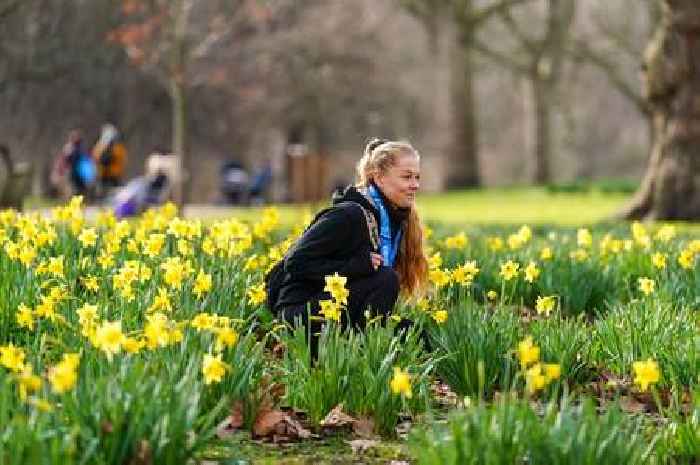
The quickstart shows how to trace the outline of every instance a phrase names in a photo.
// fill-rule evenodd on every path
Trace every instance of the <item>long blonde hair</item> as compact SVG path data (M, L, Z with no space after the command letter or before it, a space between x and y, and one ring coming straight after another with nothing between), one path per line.
M408 295L417 295L425 289L428 279L428 265L423 246L423 228L417 210L412 207L406 220L402 226L403 234L396 261L396 268L399 279L401 291ZM377 174L384 173L391 167L395 165L399 156L406 155L414 156L419 159L420 155L410 143L399 141L390 141L382 139L372 139L367 143L363 156L358 163L356 169L357 178L356 185L361 188L368 188Z

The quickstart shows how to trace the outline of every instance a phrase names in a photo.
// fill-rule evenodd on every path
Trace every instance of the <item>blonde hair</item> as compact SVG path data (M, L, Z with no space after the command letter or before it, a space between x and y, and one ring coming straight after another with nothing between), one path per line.
M423 228L417 210L412 207L406 220L402 226L403 234L396 261L396 268L401 290L405 295L416 295L422 293L426 286L428 279L428 265L423 246ZM358 163L356 169L356 186L367 188L379 173L385 173L388 169L396 164L399 156L406 155L414 156L420 159L420 155L410 143L401 141L390 141L383 139L372 139L366 145L363 156Z

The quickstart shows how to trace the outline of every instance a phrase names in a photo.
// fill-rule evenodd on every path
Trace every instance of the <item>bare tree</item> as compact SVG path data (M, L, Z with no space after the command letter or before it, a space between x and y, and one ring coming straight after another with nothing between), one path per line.
M533 104L535 126L533 158L535 167L532 180L539 185L552 181L550 163L553 139L552 120L564 63L570 31L576 12L576 0L547 0L544 8L546 18L542 34L532 33L516 17L510 9L502 9L498 15L506 29L510 33L516 44L516 49L509 51L498 50L475 37L475 48L486 56L518 75L525 77L530 84ZM529 16L528 23L534 22Z
M639 62L644 60L645 46L657 34L663 19L663 0L647 0L643 25L641 32L634 30L639 28L639 22L617 14L620 10L610 10L612 6L606 5L602 11L594 11L592 16L593 22L593 29L590 34L577 36L570 43L572 56L578 61L591 65L600 71L614 89L631 103L647 122L649 138L650 161L657 159L660 151L660 139L664 131L665 118L648 97L640 79L643 73L627 71L628 69L639 70ZM647 214L654 185L655 170L649 169L642 180L640 188L632 199L616 216L622 218L635 219L643 217Z
M426 24L429 30L439 24L436 20L446 13L456 26L458 47L453 61L454 95L454 113L455 123L453 127L455 139L453 146L449 153L449 164L450 168L447 181L448 187L476 187L481 185L478 152L479 147L477 113L477 98L475 92L476 69L474 62L474 48L476 36L479 29L495 16L512 7L529 0L503 0L491 2L485 5L480 5L474 0L401 0L403 5Z
M628 212L629 218L687 220L700 218L700 113L697 108L698 90L700 86L700 4L694 0L665 0L662 23L646 50L644 64L644 95L652 110L655 128L658 132L648 164L646 179Z
M167 90L172 104L172 149L178 160L178 172L182 174L175 180L174 195L176 202L182 206L186 201L189 194L189 185L193 171L188 154L187 123L188 91L203 77L195 74L207 68L193 67L194 61L210 59L214 50L221 49L224 42L231 38L236 23L234 19L244 5L251 9L263 8L245 0L214 2L196 2L192 0L123 0L122 7L125 17L124 24L110 33L110 39L124 47L133 64L156 77Z

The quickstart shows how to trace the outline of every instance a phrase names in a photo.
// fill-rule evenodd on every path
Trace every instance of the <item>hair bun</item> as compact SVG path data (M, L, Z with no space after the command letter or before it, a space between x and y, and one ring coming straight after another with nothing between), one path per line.
M374 149L383 144L389 142L389 140L387 139L380 138L374 137L376 138L372 138L366 143L365 153L371 153Z

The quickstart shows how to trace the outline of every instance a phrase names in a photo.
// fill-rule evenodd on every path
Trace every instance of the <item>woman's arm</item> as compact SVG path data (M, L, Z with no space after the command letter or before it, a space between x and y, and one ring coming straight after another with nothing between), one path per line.
M356 234L366 228L364 215L358 206L354 208L334 208L324 215L306 231L292 248L285 261L285 272L290 273L293 278L315 280L321 280L326 276L335 273L351 278L366 276L374 271L368 249L364 247L357 247L360 242ZM338 258L348 255L348 259Z

